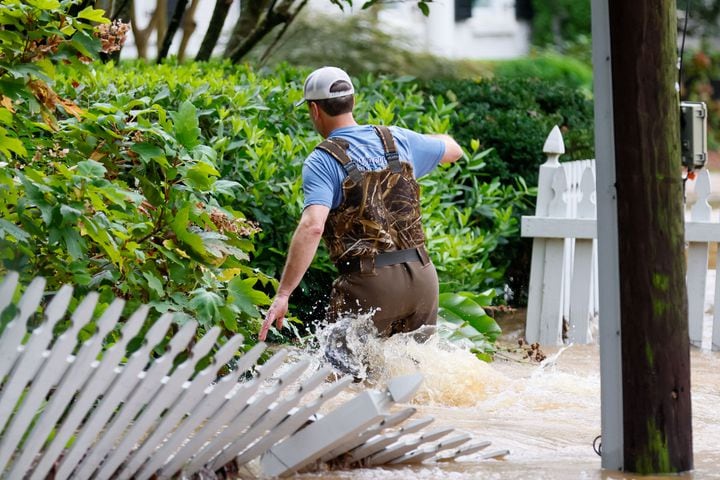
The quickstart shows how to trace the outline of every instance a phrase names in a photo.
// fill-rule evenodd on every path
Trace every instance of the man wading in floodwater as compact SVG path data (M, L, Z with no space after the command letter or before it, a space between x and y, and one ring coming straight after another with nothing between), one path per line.
M310 116L316 130L325 138L306 159L303 168L304 211L293 236L277 293L264 321L258 339L264 340L273 321L281 329L291 293L296 288L313 259L322 236L340 275L333 283L327 314L328 321L333 322L343 315L374 311L373 321L381 337L411 331L426 325L435 325L437 318L439 288L436 270L427 254L421 220L418 178L430 172L440 163L454 162L463 155L460 146L448 135L423 135L403 128L360 125L353 118L354 90L350 77L340 68L324 67L311 72L304 83L304 99L298 105L307 102Z

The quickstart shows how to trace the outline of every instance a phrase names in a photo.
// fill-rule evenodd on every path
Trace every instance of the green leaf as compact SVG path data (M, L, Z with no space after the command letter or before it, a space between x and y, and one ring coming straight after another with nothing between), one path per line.
M10 111L5 108L0 108L0 123L2 123L6 125L12 125L13 121L13 115ZM4 130L0 128L0 134L3 134Z
M188 170L186 174L186 179L189 186L202 191L207 191L211 189L215 181L215 177L220 175L213 165L203 162L199 162Z
M233 309L227 306L220 307L220 313L223 323L224 327L228 330L234 333L238 333L238 317L237 313L233 311Z
M143 194L152 205L161 205L164 200L164 197L161 191L154 182L150 181L147 177L143 176L139 176L138 178Z
M216 180L213 185L213 193L219 194L223 194L232 196L235 194L235 190L241 188L240 183L234 181L228 180Z
M170 301L152 301L148 302L148 306L155 309L158 313L165 313L169 311L177 309L177 305Z
M110 233L106 225L106 222L103 222L100 214L97 214L95 218L84 217L82 223L85 228L80 230L83 235L87 235L103 249L113 263L118 264L121 262L121 256L113 237ZM99 221L94 220L99 218Z
M0 129L0 152L8 158L12 157L12 152L19 156L23 157L27 157L27 152L23 144L19 139L11 137L5 136L5 129Z
M464 322L469 322L470 319L485 315L484 310L477 303L463 295L455 293L444 293L440 295L440 306L443 311L444 316L447 320L457 324Z
M156 277L152 272L147 271L142 273L142 274L148 282L149 288L156 293L159 297L163 297L165 293L161 280Z
M424 2L426 1L419 1L417 5L420 10L422 11L423 15L428 16L429 16L430 12L428 5Z
M258 279L254 278L242 279L239 277L234 277L228 284L228 300L250 316L256 318L260 315L255 305L269 305L270 301L269 297L265 294L253 288Z
M77 163L77 170L79 174L85 177L94 178L103 178L107 170L106 169L103 164L93 160L86 160Z
M173 114L176 139L179 143L187 149L191 150L199 144L199 139L200 133L199 124L197 116L197 110L191 102L186 101L181 104L179 111Z
M97 57L97 52L99 52L101 48L101 41L84 31L78 30L72 38L71 42L75 49L79 51L82 54L88 57L93 58Z
M10 235L19 241L26 242L30 237L30 235L20 228L14 224L4 219L0 219L0 239L4 239L6 235Z
M210 163L214 164L217 159L217 153L212 147L205 145L197 145L192 151L193 157L200 160L204 160Z
M40 9L52 10L60 8L60 2L57 0L27 0L27 3L32 6L36 7Z
M439 314L448 321L458 325L462 325L466 324L471 326L480 333L486 335L490 341L494 341L502 332L499 326L492 317L486 314L482 307L471 298L461 294L451 293L444 293L440 295L440 310Z
M70 223L71 221L73 224L82 213L81 211L68 205L64 204L60 206L60 213L64 221Z
M196 312L198 321L202 324L207 325L214 319L219 317L219 309L224 303L222 298L216 293L208 291L204 289L198 289L190 293L192 297L187 306Z
M15 99L22 98L26 97L30 95L26 90L25 82L23 78L18 78L0 77L0 90L4 95Z
M110 20L104 16L105 12L101 9L95 9L89 6L84 9L78 13L78 18L89 20L93 22L102 23L110 23Z
M140 143L136 143L132 145L131 150L132 151L139 154L143 160L149 161L155 158L160 157L164 157L164 150L161 148L151 143L145 142Z
M188 230L189 223L190 205L186 205L177 212L171 221L171 226L177 237L180 241L188 246L196 253L203 256L207 254L202 238L197 234L193 233Z
M249 257L246 252L238 248L227 243L227 237L217 232L209 231L210 232L205 231L198 234L203 239L203 244L207 252L217 258L221 258L225 255L231 255L237 259L243 261L249 260Z
M67 228L62 231L62 237L66 246L71 257L75 259L80 259L83 255L84 245L85 243L79 233L79 231L74 228Z
M52 61L48 57L38 61L35 63L39 66L49 79L55 78L56 74L56 70L55 66Z

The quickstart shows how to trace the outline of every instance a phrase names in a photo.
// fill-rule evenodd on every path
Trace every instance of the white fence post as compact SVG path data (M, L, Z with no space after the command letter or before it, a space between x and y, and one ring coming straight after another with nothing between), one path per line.
M557 155L553 155L540 169L536 215L522 217L522 236L534 238L526 326L526 340L550 345L559 343L559 323L564 314L569 320L568 341L576 343L586 343L592 340L589 335L589 321L598 315L598 276L596 203L593 198L597 195L594 174L594 159L557 163ZM696 201L685 221L685 239L688 245L686 286L688 293L688 316L690 341L693 346L702 347L710 243L720 242L720 224L714 218L708 199L711 193L710 174L704 169L698 172L695 185ZM720 350L720 308L715 305L712 329L712 350ZM549 136L544 148L546 152L563 150L559 148L547 149L552 136L555 146L563 141L556 126ZM720 296L720 278L716 276L713 304ZM564 255L559 253L564 241Z
M561 331L563 316L563 290L566 279L565 270L565 239L551 238L546 240L545 262L542 290L541 323L539 342L543 344L550 345L558 344L561 339ZM568 188L567 180L564 169L560 168L555 173L552 186L553 198L548 209L548 216L554 218L566 218L568 213L568 205L564 198Z
M541 333L541 321L545 272L547 238L533 238L533 245L528 296L528 302L525 339L531 343L540 341ZM548 215L550 204L553 198L553 178L560 167L559 156L565 152L563 140L559 129L556 125L547 137L543 150L547 157L546 162L539 168L538 191L535 215L543 218Z
M688 324L690 341L692 345L698 347L702 347L702 334L709 253L709 242L703 242L689 241L687 249L687 270L686 283L688 299ZM710 222L712 211L707 200L710 194L710 179L708 170L704 169L697 173L695 188L697 199L690 212L690 219L694 222Z
M590 319L594 316L592 293L597 282L593 280L594 240L579 238L575 240L572 279L569 283L572 289L570 295L568 340L572 343L588 343L589 335ZM587 165L584 169L580 183L580 191L582 196L577 209L577 218L596 218L595 203L591 200L595 190L595 178L593 170Z

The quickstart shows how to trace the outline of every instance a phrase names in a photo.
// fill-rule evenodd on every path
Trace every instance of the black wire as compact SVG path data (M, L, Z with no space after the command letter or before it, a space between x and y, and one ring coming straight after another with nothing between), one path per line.
M593 444L593 449L598 456L601 456L601 450L602 444L600 440L601 440L601 435L599 435L594 439Z
M688 21L690 14L690 0L686 0L685 16L684 21L681 44L679 55L678 70L678 96L681 97L682 84L683 63L684 49L687 30ZM686 201L685 190L685 185L688 177L686 174L683 178L683 200ZM688 174L692 169L692 165L687 167ZM682 123L682 118L680 120Z
M686 34L687 30L688 21L690 14L690 0L686 0L686 5L684 23L682 35L681 46L679 56L678 88L682 88L682 81L683 59L684 51Z

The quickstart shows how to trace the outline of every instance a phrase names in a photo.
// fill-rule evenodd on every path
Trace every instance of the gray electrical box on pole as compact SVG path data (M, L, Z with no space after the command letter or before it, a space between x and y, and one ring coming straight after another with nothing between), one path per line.
M689 171L703 168L707 161L707 105L703 102L681 102L681 109L680 125L681 129L681 145L682 163Z

